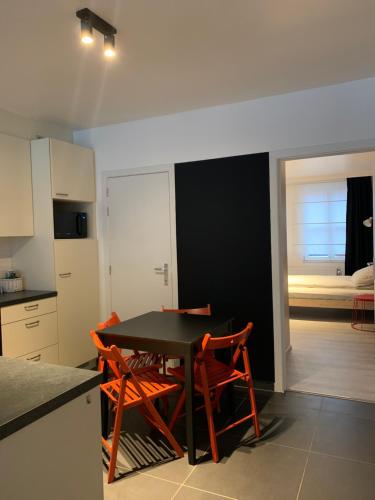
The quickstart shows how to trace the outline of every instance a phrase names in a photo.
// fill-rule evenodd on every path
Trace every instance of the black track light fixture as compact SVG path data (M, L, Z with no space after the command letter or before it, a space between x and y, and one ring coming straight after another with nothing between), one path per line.
M76 16L81 20L81 41L86 45L92 44L94 40L93 35L93 31L94 29L101 33L104 37L104 55L108 58L113 58L115 55L115 35L118 31L114 27L98 16L87 7L76 12Z

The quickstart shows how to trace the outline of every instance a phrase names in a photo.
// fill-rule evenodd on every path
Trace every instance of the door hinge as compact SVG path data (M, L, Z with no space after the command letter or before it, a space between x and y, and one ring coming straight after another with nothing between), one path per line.
M110 264L109 266L109 274L110 276L112 271L112 267Z
M106 197L109 197L109 187L106 187Z
M109 208L107 205L107 216L109 216Z

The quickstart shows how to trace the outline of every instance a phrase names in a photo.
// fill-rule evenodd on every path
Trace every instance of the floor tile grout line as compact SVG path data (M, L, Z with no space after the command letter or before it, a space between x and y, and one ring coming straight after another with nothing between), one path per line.
M180 482L171 480L157 476L154 475L146 472L140 472L139 474L143 476L149 477L155 479L159 479L166 482L176 485L180 486L181 484Z
M183 486L185 486L186 482L196 469L198 465L198 463L193 466L193 468L186 477L177 490L171 498L170 500L174 500L179 492L180 492ZM244 402L245 402L246 398L243 398L240 403L236 406L234 414L235 413L241 408L241 407ZM210 448L210 444L203 453L206 454ZM229 422L230 417L229 416L225 423ZM210 493L212 492L207 492Z
M202 492L217 496L217 497L222 498L229 500L238 500L237 498L224 495L208 490L206 490L192 486L191 486L184 484L180 486L187 488Z
M352 458L321 452L313 450L309 450L305 448L300 448L292 446L279 443L269 442L268 443L264 443L268 446L273 446L285 448L308 453L314 455L326 456L332 458L348 461L361 464L374 466L375 468L375 462L370 462Z
M313 443L318 429L318 424L316 423L314 427L310 442L309 448L308 448L306 457L305 464L298 490L296 498L296 500L300 500L299 499L301 492L308 465Z
M305 461L304 467L301 478L297 494L296 499L297 500L299 500L300 495L302 488L303 483L307 468L307 467L309 460L309 453L307 453Z
M375 462L370 462L351 458L335 455L317 451L311 450L309 455L315 455L324 456L337 459L360 464L365 465L369 465L373 467L375 467Z

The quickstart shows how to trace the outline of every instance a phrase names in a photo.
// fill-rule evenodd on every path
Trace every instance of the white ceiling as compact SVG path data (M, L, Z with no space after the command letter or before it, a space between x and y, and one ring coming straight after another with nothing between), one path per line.
M375 76L375 0L369 0L65 0L0 0L0 54L1 66L0 91L0 108L27 116L80 128L84 128L188 110L196 108L244 100ZM98 34L93 47L83 47L79 40L79 22L74 12L83 7L88 7L118 28L116 60L107 62L102 57L102 39Z

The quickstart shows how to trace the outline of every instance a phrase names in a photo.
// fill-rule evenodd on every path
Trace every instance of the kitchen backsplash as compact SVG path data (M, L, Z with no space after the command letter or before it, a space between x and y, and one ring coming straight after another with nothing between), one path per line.
M0 238L0 278L4 276L5 271L10 270L12 269L11 248L10 243L8 238Z

